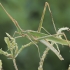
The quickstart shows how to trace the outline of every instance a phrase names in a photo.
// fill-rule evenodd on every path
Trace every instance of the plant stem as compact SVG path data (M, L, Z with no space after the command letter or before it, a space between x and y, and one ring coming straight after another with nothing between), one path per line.
M17 60L13 59L13 63L15 68L15 70L18 70L17 66L16 61Z
M49 48L46 48L45 51L44 51L42 56L40 60L38 70L43 70L43 64L46 56L49 50Z
M21 51L26 47L30 46L30 45L34 43L31 42L27 44L22 46L17 53L15 57L16 58Z

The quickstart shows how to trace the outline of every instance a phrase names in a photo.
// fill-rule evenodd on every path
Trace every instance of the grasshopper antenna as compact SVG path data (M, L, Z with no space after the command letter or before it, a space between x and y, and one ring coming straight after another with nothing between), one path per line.
M23 32L23 31L16 20L13 18L12 17L5 9L1 3L0 4L0 5L8 16L12 21L15 25L17 29L19 32Z

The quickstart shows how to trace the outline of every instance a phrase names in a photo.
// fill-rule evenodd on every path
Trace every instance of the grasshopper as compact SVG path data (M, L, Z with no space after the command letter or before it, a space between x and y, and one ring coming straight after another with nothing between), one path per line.
M33 45L34 43L37 47L38 48L37 44L35 43L39 41L45 45L51 50L55 53L60 60L64 60L64 59L60 54L53 46L50 42L49 44L49 41L55 43L57 43L63 45L69 45L70 41L66 42L68 41L66 40L58 37L61 36L63 34L61 33L57 34L57 33L53 35L46 34L41 32L42 27L43 29L42 25L45 13L47 5L48 7L48 8L51 14L53 24L56 32L57 32L53 19L52 15L49 4L46 2L45 5L41 19L39 26L38 31L29 30L23 31L25 30L22 30L17 21L13 18L12 17L5 9L1 3L0 4L0 5L3 9L5 12L13 22L15 25L17 29L17 33L22 37L26 37L25 36L32 42L33 42ZM58 35L59 35L59 36L58 36Z

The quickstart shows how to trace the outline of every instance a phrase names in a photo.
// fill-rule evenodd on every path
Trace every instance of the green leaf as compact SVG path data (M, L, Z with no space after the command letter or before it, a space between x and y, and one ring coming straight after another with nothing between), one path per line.
M55 49L52 44L51 44L46 40L42 39L44 40L40 40L40 42L44 44L46 46L57 55L57 56L60 60L64 60L65 59L61 56L60 52Z

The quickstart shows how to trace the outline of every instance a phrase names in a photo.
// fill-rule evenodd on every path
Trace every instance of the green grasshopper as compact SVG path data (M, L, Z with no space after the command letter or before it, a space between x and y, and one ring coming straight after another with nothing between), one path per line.
M2 4L0 2L0 5L9 17L13 22L15 25L17 29L17 33L22 37L25 37L26 36L31 42L37 46L38 49L38 47L36 43L39 41L45 45L51 50L55 53L60 60L64 60L64 59L60 54L60 52L55 49L51 43L49 43L49 41L55 43L57 43L63 45L69 45L70 41L60 38L58 37L62 35L62 33L57 34L57 33L53 35L46 34L41 32L42 27L43 29L42 25L45 13L46 9L47 5L48 6L50 13L52 12L51 11L48 3L46 1L45 5L41 19L40 24L38 30L39 31L27 30L25 31L21 29L21 28L16 20L12 18L10 14L6 11ZM53 17L52 20L56 33L57 31L55 27L55 25L53 19ZM51 17L52 17L52 14L51 13Z

